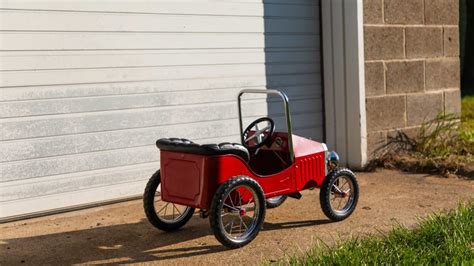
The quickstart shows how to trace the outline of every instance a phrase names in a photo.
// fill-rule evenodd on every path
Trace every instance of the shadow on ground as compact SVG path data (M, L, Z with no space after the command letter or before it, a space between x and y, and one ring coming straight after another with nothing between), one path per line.
M2 256L0 264L9 265L21 263L34 264L62 264L93 263L104 264L133 263L190 257L220 252L228 250L215 240L211 245L198 239L212 234L207 221L194 217L188 225L178 231L170 233L162 232L154 228L144 220L137 223L95 227L89 229L23 238L3 240L0 245ZM329 223L329 220L309 220L305 221L276 223L265 223L263 231L281 230ZM175 244L189 242L189 247L169 248Z

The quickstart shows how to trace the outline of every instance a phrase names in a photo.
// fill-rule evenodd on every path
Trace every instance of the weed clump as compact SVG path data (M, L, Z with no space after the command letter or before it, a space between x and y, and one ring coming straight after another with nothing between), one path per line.
M462 117L460 122L460 118L453 114L447 114L441 113L433 120L423 123L418 131L418 134L410 135L403 131L398 131L394 134L388 137L388 142L374 152L374 158L368 166L368 171L377 166L388 168L397 168L405 171L438 174L446 176L456 175L469 178L474 178L474 122L471 126L471 117ZM474 113L472 118L474 121Z

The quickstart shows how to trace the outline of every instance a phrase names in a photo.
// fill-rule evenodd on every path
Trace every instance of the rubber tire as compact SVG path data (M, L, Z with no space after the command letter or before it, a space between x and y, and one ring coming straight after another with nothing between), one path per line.
M252 178L245 176L237 176L229 179L219 186L212 200L209 219L211 228L217 240L226 247L233 249L243 247L252 241L258 234L264 222L266 210L266 207L264 193L260 185ZM255 190L260 203L261 203L261 209L254 232L243 242L235 242L228 238L223 231L224 229L220 227L220 211L219 207L224 200L225 195L234 188L241 185L247 185Z
M267 199L266 200L266 205L267 209L270 209L278 207L284 203L288 197L287 195L282 195L281 199L277 201L273 202L270 201L271 198Z
M320 204L323 211L326 216L330 219L334 221L341 221L349 217L356 208L359 196L359 186L355 174L351 170L344 168L339 168L334 170L328 174L323 183L320 190ZM330 185L333 181L335 179L343 175L348 177L353 182L354 188L354 201L351 207L347 212L343 214L339 214L335 213L330 204L330 197L331 189Z
M160 220L155 210L154 205L155 193L161 181L160 170L159 170L153 174L149 180L146 186L143 198L143 201L145 213L148 220L153 226L161 230L166 231L174 231L180 228L186 224L190 220L194 213L195 209L193 208L187 213L183 219L178 222L174 223L168 223Z

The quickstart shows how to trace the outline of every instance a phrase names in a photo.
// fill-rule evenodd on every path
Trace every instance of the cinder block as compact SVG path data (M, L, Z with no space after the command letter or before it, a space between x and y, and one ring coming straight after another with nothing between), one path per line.
M406 110L405 105L405 96L386 96L382 97L377 97L367 98L366 101L367 131L374 131L404 127L405 125Z
M447 114L453 114L460 115L461 113L461 97L460 90L452 90L448 91L444 91L444 109Z
M364 34L365 56L366 60L393 59L400 59L404 58L403 33L403 28L399 27L389 27L369 26L365 26L364 29Z
M460 51L459 53L460 48L459 41L459 28L457 27L444 27L444 55L448 57L459 57Z
M365 63L365 76L366 92L366 96L373 96L385 94L385 90L384 65L382 62L373 62L369 63Z
M458 25L459 21L459 0L425 0L425 24L430 25ZM469 0L467 1L473 1Z
M363 11L364 19L364 23L367 24L383 24L382 5L382 1L384 0L364 0L364 4L363 2L364 7Z
M385 131L377 131L373 132L369 132L367 135L367 144L368 154L370 158L373 158L377 151L386 144L387 140L387 132Z
M460 64L459 59L449 59L427 60L426 63L426 90L434 90L446 88L460 88Z
M440 113L443 111L443 93L422 93L424 94L408 95L407 98L407 125L410 126L421 125L423 122L427 122L433 119Z
M385 23L394 24L423 24L424 20L423 0L384 0L384 15Z
M412 58L439 57L443 55L443 29L440 27L406 27L406 54L408 58Z
M387 94L409 93L416 92L420 92L424 91L424 61L404 61L400 62L386 62L386 86Z

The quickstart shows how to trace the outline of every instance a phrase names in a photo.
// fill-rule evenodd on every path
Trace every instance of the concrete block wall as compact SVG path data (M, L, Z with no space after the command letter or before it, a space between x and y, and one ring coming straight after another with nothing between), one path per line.
M368 144L369 156L373 155L375 149L386 142L388 136L397 130L401 130L414 134L423 122L433 118L442 111L460 114L460 73L459 50L459 0L364 0L364 31L366 86L366 101Z

